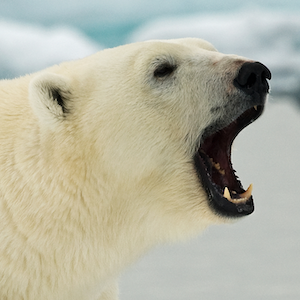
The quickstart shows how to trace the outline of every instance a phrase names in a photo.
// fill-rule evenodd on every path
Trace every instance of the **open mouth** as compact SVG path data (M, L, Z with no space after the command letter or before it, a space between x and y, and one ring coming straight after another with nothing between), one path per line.
M240 131L255 120L262 114L264 105L256 105L246 111L235 120L227 126L207 136L205 134L200 146L194 157L194 162L198 176L206 190L210 204L216 212L227 216L234 217L252 214L254 207L252 196L252 184L245 190L235 173L231 160L231 148L233 141Z

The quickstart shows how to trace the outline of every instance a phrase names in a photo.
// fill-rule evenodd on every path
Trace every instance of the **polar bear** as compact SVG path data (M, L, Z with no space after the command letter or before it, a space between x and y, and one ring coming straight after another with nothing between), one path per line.
M269 88L267 80L271 78L270 71L262 64L239 56L221 54L208 42L198 39L188 39L142 42L105 50L83 59L64 63L24 77L0 81L0 129L1 133L0 170L0 300L87 300L114 300L118 298L117 280L119 272L153 246L162 242L184 239L196 234L212 223L221 223L253 212L252 186L245 190L235 175L230 158L232 140L241 130L260 116L263 110Z

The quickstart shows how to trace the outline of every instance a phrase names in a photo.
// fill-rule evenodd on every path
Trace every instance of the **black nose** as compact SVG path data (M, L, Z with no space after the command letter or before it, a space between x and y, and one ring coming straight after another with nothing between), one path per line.
M269 89L269 85L267 79L271 80L271 73L269 69L261 63L257 62L246 62L241 67L237 76L234 80L234 85L238 88L244 92L249 95L256 93L263 94L268 93Z

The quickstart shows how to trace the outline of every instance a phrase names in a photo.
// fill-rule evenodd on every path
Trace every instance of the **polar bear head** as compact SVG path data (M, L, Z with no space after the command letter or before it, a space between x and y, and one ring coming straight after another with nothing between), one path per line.
M209 43L196 39L181 39L183 40L153 41L128 45L103 51L80 61L63 64L42 72L31 80L29 97L44 139L59 151L66 161L60 161L64 167L76 158L77 169L65 174L78 184L81 190L89 189L88 201L111 207L112 218L132 218L133 226L142 225L159 237L184 235L212 222L250 214L253 210L251 187L245 192L233 169L230 158L232 142L238 133L262 113L268 90L269 70L261 64L238 56L221 54ZM83 179L83 176L93 179L93 183ZM79 179L87 185L82 186Z
M116 292L111 283L123 267L152 246L160 242L188 237L212 223L217 223L249 214L254 210L250 186L246 191L236 176L231 163L231 145L237 134L262 114L269 88L267 80L271 78L270 72L263 64L238 56L220 54L211 44L199 39L176 40L143 42L105 50L84 59L65 63L31 75L9 81L0 81L1 152L0 157L0 215L2 229L0 233L0 277L5 279L0 285L0 298L29 299L115 299Z
M188 236L209 224L249 214L254 210L250 186L246 191L236 176L231 163L231 146L234 139L241 130L260 116L263 110L269 88L267 81L271 76L269 71L264 65L239 56L221 54L209 43L196 39L143 42L105 50L82 60L62 64L36 74L29 82L29 98L34 114L43 150L43 166L53 177L53 181L60 181L60 188L48 192L59 198L66 197L72 200L79 192L90 214L85 221L95 232L108 235L117 242L121 239L123 244L142 243L144 248L155 242Z

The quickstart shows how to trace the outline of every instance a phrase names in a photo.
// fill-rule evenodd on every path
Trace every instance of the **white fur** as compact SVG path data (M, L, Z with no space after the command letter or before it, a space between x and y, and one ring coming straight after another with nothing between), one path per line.
M186 238L198 233L209 224L225 221L213 212L208 205L206 194L199 181L193 167L192 158L203 129L220 116L210 108L223 105L225 97L233 89L232 80L245 59L240 57L218 53L209 43L196 39L153 41L128 45L103 51L81 60L65 63L35 74L9 81L0 81L0 221L0 300L7 300L101 300L117 300L116 281L121 270L146 251L158 243ZM166 79L157 79L152 75L155 69L162 61L170 61L177 65L176 74ZM51 90L59 90L64 99L67 111L51 95Z

